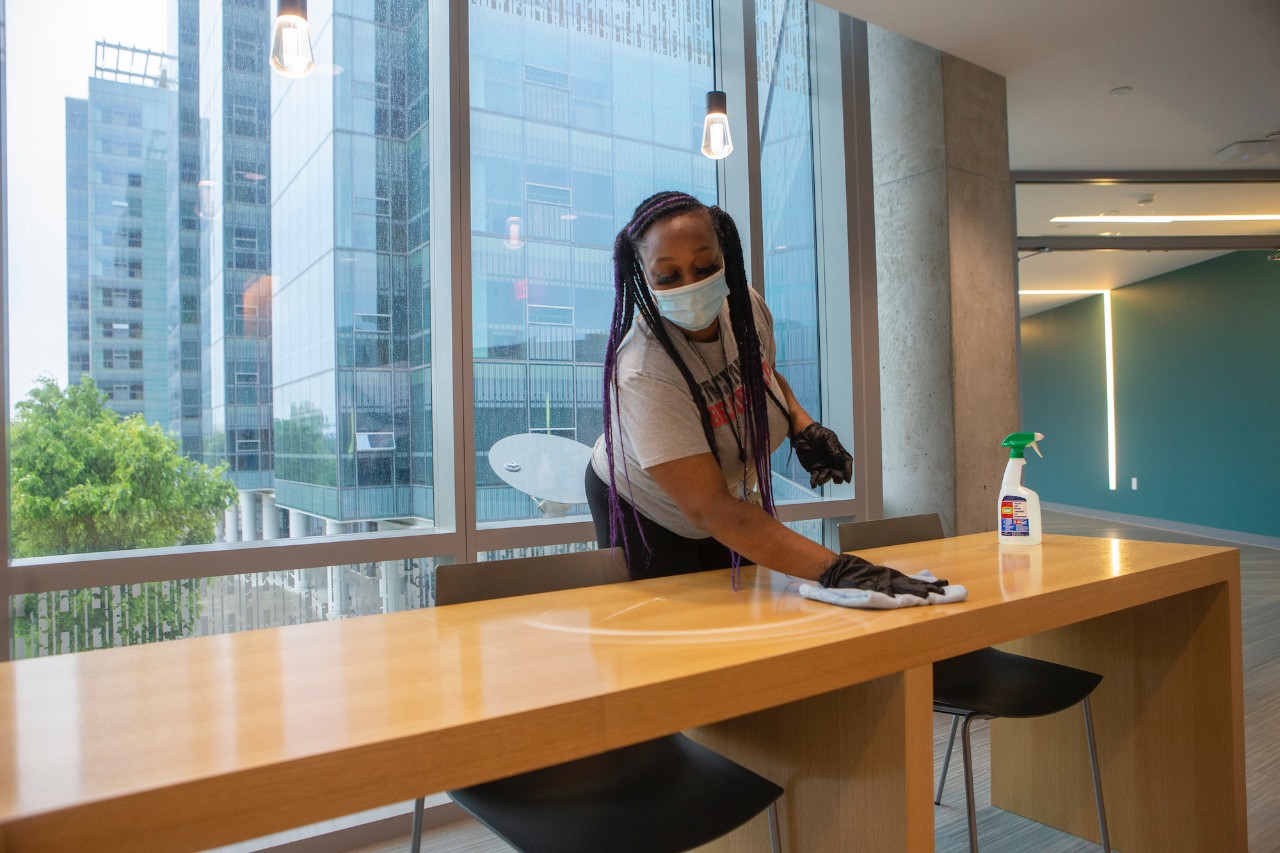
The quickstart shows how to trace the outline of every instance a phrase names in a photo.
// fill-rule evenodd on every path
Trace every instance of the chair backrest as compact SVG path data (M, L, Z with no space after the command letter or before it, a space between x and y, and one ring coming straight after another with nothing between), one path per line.
M838 528L840 550L845 552L927 540L945 538L940 516L937 512L917 515L866 521L841 523Z
M620 547L599 550L511 559L438 565L436 569L436 606L531 594L627 581L630 576Z

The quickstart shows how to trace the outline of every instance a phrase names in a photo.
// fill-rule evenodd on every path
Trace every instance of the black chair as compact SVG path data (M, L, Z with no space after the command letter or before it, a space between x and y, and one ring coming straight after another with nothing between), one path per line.
M934 804L940 804L957 729L963 721L962 744L970 853L978 851L973 785L970 727L974 720L1035 717L1054 713L1082 704L1103 851L1110 853L1110 849L1089 697L1102 679L1100 675L1059 664L1004 652L990 647L933 664L933 711L954 717ZM842 524L838 528L841 551L854 551L945 537L938 513Z
M447 792L453 800L506 842L524 853L656 853L686 851L719 838L767 809L773 853L781 850L776 804L784 789L678 733L631 746L502 779ZM436 606L626 581L629 575L620 548L570 554L439 566L436 571ZM420 852L424 800L415 803L412 852Z

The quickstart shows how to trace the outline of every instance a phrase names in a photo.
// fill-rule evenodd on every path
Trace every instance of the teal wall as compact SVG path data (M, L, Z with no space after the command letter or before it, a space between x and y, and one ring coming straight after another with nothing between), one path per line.
M1112 291L1115 357L1118 489L1110 491L1107 476L1106 397L1102 296L1092 297L1024 319L1021 325L1022 429L1043 432L1045 460L1029 457L1025 481L1044 501L1270 536L1280 536L1280 263L1268 262L1263 252L1240 252L1220 257ZM1138 491L1130 488L1131 477L1138 477Z

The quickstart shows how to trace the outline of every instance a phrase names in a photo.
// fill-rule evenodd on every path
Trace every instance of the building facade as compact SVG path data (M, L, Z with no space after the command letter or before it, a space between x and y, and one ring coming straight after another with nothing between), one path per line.
M179 436L183 454L195 459L203 459L203 437L201 411L202 393L200 301L202 288L200 257L201 235L200 204L201 154L201 125L199 113L199 0L169 0L169 46L178 58L178 103L172 135L177 140L178 182L169 190L174 196L175 218L171 232L171 269L177 269L169 283L168 305L169 323L169 430Z
M276 457L276 500L290 511L291 536L307 530L334 533L427 523L434 517L430 436L428 157L426 0L392 0L376 4L337 0L329 14L312 9L311 28L317 60L328 69L301 79L272 76L272 209Z
M96 46L95 73L88 83L88 99L67 99L67 224L68 374L73 383L87 373L108 398L108 405L122 415L141 414L150 422L168 423L168 329L167 308L173 204L170 191L176 180L176 142L172 134L177 98L173 56L100 42Z
M278 514L273 507L272 408L271 189L270 168L271 126L268 103L269 75L267 36L271 23L271 4L238 0L203 0L198 6L198 74L192 82L198 86L201 166L196 195L201 232L198 263L201 277L199 310L202 432L201 452L207 465L227 464L228 474L240 491L240 505L228 512L223 529L227 542L279 536ZM187 3L179 0L179 26L190 20L181 14Z

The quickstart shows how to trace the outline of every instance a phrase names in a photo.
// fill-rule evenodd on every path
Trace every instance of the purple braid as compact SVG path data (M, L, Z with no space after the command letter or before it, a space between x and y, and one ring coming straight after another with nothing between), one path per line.
M705 438L715 460L720 462L709 413L701 388L675 346L663 322L645 280L636 244L655 222L687 211L706 210L716 231L724 258L732 334L738 346L743 386L746 443L753 458L764 511L777 516L772 492L767 398L772 400L790 420L787 410L767 386L739 235L731 217L718 207L709 207L686 193L668 191L655 194L641 203L616 238L614 249L615 302L605 354L603 391L605 447L609 468L610 545L617 545L620 532L624 549L627 543L616 479L612 426L615 412L619 414L617 353L638 311L686 381L703 425ZM739 553L732 552L734 590L738 589ZM643 538L643 529L632 499L632 510ZM629 471L623 466L630 498Z

